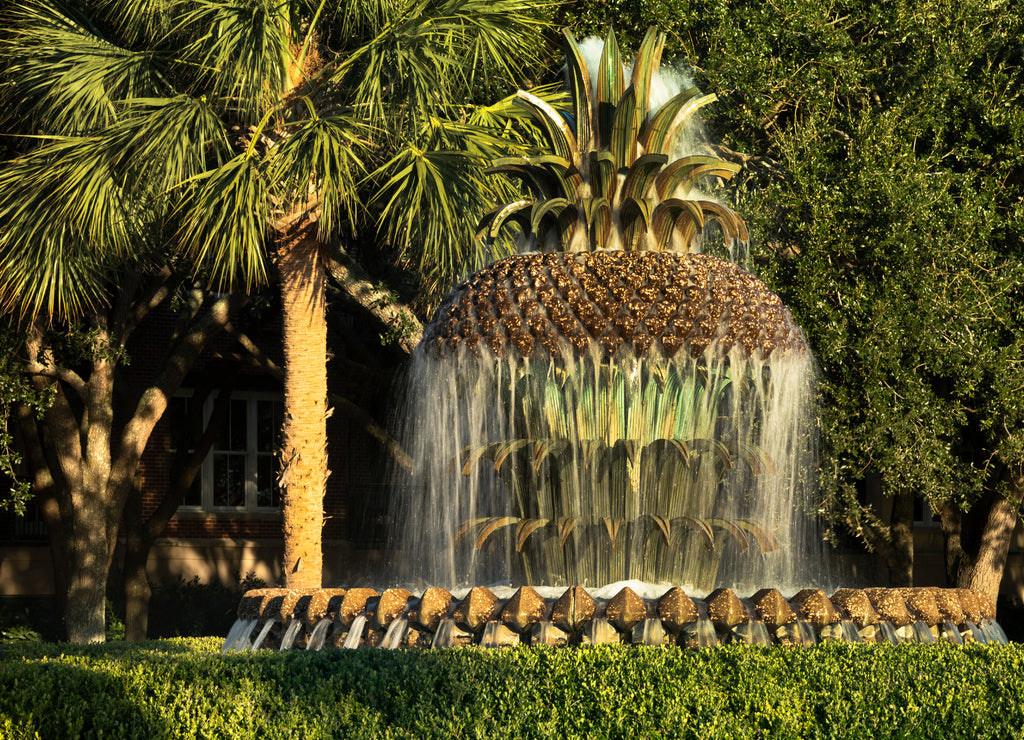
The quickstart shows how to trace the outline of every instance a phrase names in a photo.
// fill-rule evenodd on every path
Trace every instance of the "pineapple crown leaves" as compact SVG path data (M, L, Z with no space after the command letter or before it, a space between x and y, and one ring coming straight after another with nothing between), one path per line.
M743 221L730 209L697 193L697 182L710 177L729 179L740 170L739 166L710 156L692 154L675 159L674 151L684 130L699 109L717 99L714 94L703 95L692 85L652 111L652 86L660 66L664 36L652 27L645 35L628 80L613 30L607 35L596 73L592 78L578 43L567 29L564 33L571 109L566 116L535 95L519 90L514 99L538 121L551 150L542 156L497 159L487 171L519 178L534 197L498 206L485 214L478 228L478 238L494 240L506 225L517 223L530 248L545 251L585 251L602 249L695 251L695 241L710 222L716 222L727 239L745 241L749 238Z

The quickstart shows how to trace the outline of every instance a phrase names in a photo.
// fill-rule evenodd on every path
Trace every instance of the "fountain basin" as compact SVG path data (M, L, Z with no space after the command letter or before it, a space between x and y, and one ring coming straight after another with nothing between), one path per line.
M787 598L776 588L764 588L745 598L725 587L701 597L677 587L639 587L634 584L587 590L579 586L562 589L521 587L513 591L480 587L454 593L442 588L429 588L417 594L405 589L340 588L313 590L259 589L245 593L238 607L238 619L224 643L222 652L262 649L385 648L419 649L476 645L487 648L532 645L567 647L595 644L639 644L697 648L729 643L807 646L830 641L866 643L900 642L1006 643L1006 635L995 620L995 609L986 595L969 589L899 588L838 589L830 597L818 589L804 589Z

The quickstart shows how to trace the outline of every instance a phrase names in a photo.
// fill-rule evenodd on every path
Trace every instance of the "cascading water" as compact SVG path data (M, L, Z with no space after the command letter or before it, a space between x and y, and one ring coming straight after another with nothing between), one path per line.
M624 580L674 583L705 592L720 584L752 590L764 582L796 587L822 581L819 540L805 506L815 454L808 402L814 364L809 352L779 352L766 359L750 357L738 349L723 357L677 353L675 357L636 357L627 350L605 360L596 344L582 357L532 359L463 350L440 357L431 351L418 351L410 369L404 442L421 465L409 486L396 539L405 553L406 579L453 587L506 581L514 584L594 586Z
M603 42L567 43L573 114L567 119L527 92L519 95L548 131L556 156L501 161L494 170L525 178L539 199L500 206L485 217L481 233L494 237L504 223L521 214L522 247L557 250L550 254L520 254L480 270L454 291L437 313L410 365L399 437L420 467L396 488L409 492L393 509L393 548L403 554L403 579L453 587L499 582L536 585L598 585L625 580L679 584L704 592L719 584L754 589L767 582L790 587L824 583L822 550L807 505L817 461L810 409L815 364L800 331L774 293L737 265L697 252L718 229L733 260L746 255L746 230L740 217L696 188L702 177L730 177L737 168L699 151L704 138L697 110L715 98L702 95L678 73L659 71L661 37L652 31L628 69L620 60L613 33Z

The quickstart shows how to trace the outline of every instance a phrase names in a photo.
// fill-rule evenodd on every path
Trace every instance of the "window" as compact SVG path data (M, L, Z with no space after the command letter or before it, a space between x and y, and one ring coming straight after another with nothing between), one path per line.
M209 511L276 511L280 504L275 455L278 444L283 415L283 404L279 396L265 393L235 392L214 444L183 503L182 508ZM191 448L199 438L213 411L214 401L209 397L199 410L190 395L173 398L169 411L172 434L172 452Z
M928 527L936 527L941 526L941 519L939 513L933 512L931 508L927 502L918 497L914 498L914 523Z

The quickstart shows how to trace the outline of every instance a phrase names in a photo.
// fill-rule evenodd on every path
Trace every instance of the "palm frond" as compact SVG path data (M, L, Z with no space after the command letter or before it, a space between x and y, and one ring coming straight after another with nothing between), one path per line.
M6 67L4 74L24 106L28 128L59 135L85 134L107 125L117 118L116 102L124 99L165 94L172 89L165 78L159 51L126 49L112 43L70 4L29 0L10 13L16 30L0 41L0 59Z
M102 145L96 139L70 138L50 141L0 168L0 301L5 308L23 316L44 312L63 319L75 315L98 299L111 276L110 265L120 263L130 264L145 254L139 215L127 198Z
M340 218L347 218L350 223L355 223L358 203L358 184L363 173L363 163L358 153L365 145L364 128L358 119L340 112L321 118L312 110L312 115L300 121L273 153L273 181L277 190L283 193L283 200L286 210L312 198L318 201L319 224L323 236L333 231Z
M172 29L173 20L171 11L177 6L181 4L181 0L94 0L109 26L116 27L119 36L131 45L144 39L161 39Z
M396 3L392 0L347 0L343 2L331 3L327 10L328 16L325 20L333 24L341 38L365 38L374 34L391 20L394 14Z
M270 187L267 176L267 164L249 152L243 152L222 166L199 175L184 186L185 191L178 205L178 215L181 221L180 238L180 252L194 264L209 269L214 283L222 287L244 283L246 287L266 281L265 253L267 232L272 214L270 210Z
M371 203L380 208L378 224L387 240L395 247L402 258L413 262L427 281L427 289L436 292L447 289L465 268L473 242L472 224L464 217L467 211L483 212L488 199L480 159L464 150L427 151L409 143L370 176L382 182Z
M292 87L292 74L299 74L292 48L293 19L289 11L290 3L273 0L198 0L177 19L173 34L190 40L179 55L180 61L194 70L199 84L213 95L222 99L226 107L245 122L254 123L277 104Z
M478 129L493 132L501 147L518 156L527 156L539 148L543 141L544 131L536 125L536 116L519 102L516 94L512 94L492 104L477 106L471 109L467 122ZM557 110L564 108L569 99L567 94L554 84L532 88L529 93Z
M137 98L122 106L124 112L119 121L101 135L136 185L135 189L154 188L161 192L170 191L213 167L220 167L233 155L224 122L207 99L179 95L171 98Z

